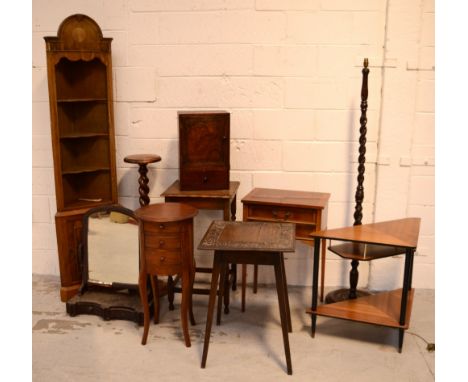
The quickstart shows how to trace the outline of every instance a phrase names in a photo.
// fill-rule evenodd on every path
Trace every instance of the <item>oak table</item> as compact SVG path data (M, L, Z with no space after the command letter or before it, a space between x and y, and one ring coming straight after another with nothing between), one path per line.
M329 193L310 192L264 188L253 188L241 201L243 204L243 221L291 222L296 224L295 238L307 244L313 245L314 239L310 237L310 233L316 231L326 229L327 222L328 202L330 195ZM321 291L321 301L323 301L323 296L325 265L325 240L322 247ZM246 266L242 265L242 311L245 311L246 270ZM258 266L254 265L254 279L253 292L257 293Z
M269 265L274 266L277 292L285 353L288 374L292 374L292 369L288 335L288 332L292 332L289 303L285 273L283 252L293 252L295 248L295 225L290 223L238 222L213 221L199 244L198 249L205 250L214 250L214 258L205 335L201 367L205 369L212 323L214 306L218 288L218 278L220 278L219 285L219 295L217 313L217 326L221 320L221 299L224 292L226 272L230 263L253 264Z
M188 329L187 317L188 313L193 326L195 322L192 310L192 289L195 272L195 261L193 255L193 219L199 211L191 206L179 203L159 203L142 207L136 210L135 214L139 220L140 264L139 286L140 290L140 296L147 296L147 279L149 274L150 276L155 308L154 317L155 324L159 321L159 296L157 276L167 276L180 275L182 280L181 322L186 346L191 347ZM144 330L141 344L146 344L149 328L149 306L146 298L141 298L144 309Z
M149 180L147 176L148 168L147 170L147 165L151 163L159 162L162 158L158 155L152 154L136 154L124 157L124 162L128 163L137 164L139 165L139 172L140 176L138 181L139 185L139 192L140 196L139 200L140 206L144 206L148 205L150 201L149 194L149 189L148 184Z
M361 261L369 261L405 253L403 287L395 290L382 292L376 294L338 302L317 306L317 295L320 240L315 240L312 290L312 307L305 312L312 314L311 333L313 338L315 334L317 316L324 316L390 327L399 329L399 341L398 350L401 354L404 335L404 330L408 329L411 314L414 291L412 287L412 280L414 253L417 246L420 223L420 218L407 218L402 219L321 231L312 233L311 236L318 239L328 239L344 242L329 249L344 258L351 258Z
M198 209L215 210L223 210L223 219L226 221L236 221L236 194L241 182L235 181L229 182L229 189L221 190L194 190L186 191L180 189L180 182L178 179L161 194L165 199L165 202L178 202L190 205ZM237 274L236 264L232 264L230 272L230 279L225 281L232 285L232 291L236 290ZM208 295L210 290L198 288L194 288L193 293ZM195 272L206 273L211 273L212 268L197 267ZM230 302L226 301L225 309L225 313L229 312L228 304ZM175 291L179 291L179 288L174 288Z

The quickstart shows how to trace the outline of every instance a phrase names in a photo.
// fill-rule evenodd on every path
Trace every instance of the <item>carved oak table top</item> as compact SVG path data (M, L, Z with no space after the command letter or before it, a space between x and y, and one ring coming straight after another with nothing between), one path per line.
M205 250L238 251L294 252L295 248L295 225L291 223L248 222L237 222L213 221L199 244L198 249Z

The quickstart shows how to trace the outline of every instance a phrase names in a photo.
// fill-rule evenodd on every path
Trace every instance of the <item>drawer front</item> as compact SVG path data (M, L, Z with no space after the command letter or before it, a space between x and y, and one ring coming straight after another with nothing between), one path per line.
M174 274L180 272L182 268L182 259L180 251L170 251L162 249L157 249L146 247L145 251L146 271L151 274L165 275Z
M180 186L181 190L204 190L225 189L229 189L229 169L228 167L220 169L204 169L204 170L185 168L187 169L180 169Z
M180 250L181 246L181 240L179 235L161 234L155 234L147 233L145 236L145 246L152 249L173 250Z
M248 218L257 219L262 219L266 221L283 221L287 222L300 223L302 222L312 224L316 224L317 220L317 211L312 209L277 206L250 205L248 208L249 209Z
M160 234L171 233L176 233L180 232L181 228L180 223L178 222L168 222L160 223L146 222L145 224L144 222L144 227L145 235L148 233L156 233Z

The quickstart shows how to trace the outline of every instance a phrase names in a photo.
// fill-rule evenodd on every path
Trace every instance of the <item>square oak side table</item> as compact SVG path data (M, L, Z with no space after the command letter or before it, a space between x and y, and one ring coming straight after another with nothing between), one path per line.
M219 292L217 312L217 322L219 326L221 319L221 299L223 295L225 285L224 280L229 263L236 263L274 266L284 347L288 374L292 374L292 369L288 333L292 331L289 303L285 273L283 252L292 252L296 249L294 236L295 228L294 224L288 223L248 222L235 222L213 221L199 244L198 248L202 250L214 250L214 258L204 344L201 367L205 369L210 338L214 307L218 288L218 278L220 278L219 285Z

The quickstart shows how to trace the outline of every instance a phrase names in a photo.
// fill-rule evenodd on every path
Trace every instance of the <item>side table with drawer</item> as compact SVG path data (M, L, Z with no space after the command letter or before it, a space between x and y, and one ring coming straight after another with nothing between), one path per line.
M325 193L285 190L280 189L258 188L253 188L241 201L243 204L243 221L287 222L296 224L295 238L309 245L314 245L314 239L309 235L313 232L326 229L327 221L328 201L330 197L330 193ZM246 269L245 263L242 267L242 311L245 311ZM325 262L322 260L321 279L321 301L323 301ZM257 293L258 270L258 266L254 264L254 279L253 292ZM322 259L325 259L325 244L322 247Z
M192 310L192 289L195 273L195 261L193 255L193 219L199 211L191 206L180 203L159 203L142 207L136 210L135 214L139 220L140 250L140 266L139 287L141 296L147 296L147 279L149 274L153 291L155 311L153 316L156 324L159 319L159 305L158 276L171 276L176 275L181 276L182 284L181 321L186 346L191 347L188 329L188 315L193 326L195 323ZM144 330L141 344L146 344L149 328L149 306L146 300L142 299L144 311Z

